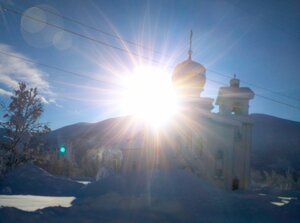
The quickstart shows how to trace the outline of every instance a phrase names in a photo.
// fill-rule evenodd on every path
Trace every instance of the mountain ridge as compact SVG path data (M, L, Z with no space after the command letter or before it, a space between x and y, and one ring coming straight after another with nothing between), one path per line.
M277 172L284 173L289 170L300 176L300 122L285 119L264 114L255 113L250 115L253 121L252 145L251 158L251 167L258 170L264 170L268 171L273 170ZM63 145L65 146L72 145L75 150L76 160L80 159L88 150L100 148L101 146L108 145L117 141L136 134L138 128L128 128L128 123L133 121L132 116L122 116L108 119L94 123L89 123L83 122L70 125L54 130L42 138L46 141L47 149L53 149L58 148Z
M264 114L255 113L250 115L254 123L253 128L252 141L251 162L252 168L260 170L274 170L280 172L284 172L288 169L292 171L300 172L300 122L285 119ZM107 119L96 123L77 123L73 125L63 127L50 133L50 135L57 135L55 137L67 140L71 140L72 139L66 136L72 136L75 141L81 143L78 139L79 134L80 136L87 141L85 146L81 145L80 149L84 150L84 148L101 146L107 139L105 138L117 138L114 136L122 134L124 126L123 125L130 116L125 117L119 117ZM74 131L70 135L68 131Z

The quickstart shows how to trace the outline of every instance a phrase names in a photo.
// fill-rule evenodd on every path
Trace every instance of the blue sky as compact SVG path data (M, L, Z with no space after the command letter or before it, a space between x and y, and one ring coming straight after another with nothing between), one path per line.
M26 81L32 86L37 86L45 100L45 112L41 120L48 122L53 129L66 125L79 122L94 122L122 114L118 106L119 86L118 81L139 63L151 63L156 66L166 66L170 76L176 64L187 58L189 31L193 28L193 60L201 63L208 69L206 78L228 83L229 79L211 72L211 69L227 75L237 74L242 86L250 86L256 93L296 106L300 106L300 62L300 3L296 1L237 1L233 0L189 1L82 1L39 1L29 0L23 1L1 0L4 6L76 32L124 49L151 59L144 61L120 51L34 21L2 9L0 13L0 51L37 62L54 66L90 77L86 79L36 64L32 64L0 53L0 96L2 101L10 101L8 96L18 81ZM300 121L300 110L257 97L251 102L250 113L264 113L288 119ZM38 9L33 6L38 6L97 28L144 46L148 49L135 46L71 22ZM208 80L203 95L216 98L219 85ZM270 89L280 95L269 92L248 83ZM150 48L160 52L155 54ZM279 96L283 94L289 97Z

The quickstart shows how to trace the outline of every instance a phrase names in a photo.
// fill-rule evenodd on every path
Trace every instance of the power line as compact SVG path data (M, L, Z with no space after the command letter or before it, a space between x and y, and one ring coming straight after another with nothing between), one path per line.
M290 96L282 93L276 92L268 88L264 87L258 85L247 81L242 80L240 81L246 84L251 85L256 88L261 89L270 93L273 94L290 99L300 102L300 99L295 97ZM211 69L206 69L209 71L223 77L228 78L232 78L232 76L228 75L215 71Z
M0 53L4 55L22 60L26 62L42 66L55 70L79 77L103 83L107 83L105 82L100 80L83 74L71 71L55 66L43 63L38 62L22 57L17 56L12 54L10 54L4 51L0 50ZM256 94L256 96L263 98L263 99L278 103L295 109L300 110L300 107L296 106L280 101L270 98L260 94ZM220 85L226 85L225 83L215 80L214 80L210 78L205 78L209 81L216 83Z
M141 56L124 49L114 46L103 41L98 40L84 35L71 30L66 29L60 26L46 22L47 21L40 20L31 16L25 15L23 15L35 21L37 21L53 27L59 29L63 30L70 33L81 37L98 43L129 54L144 58L144 59L157 63L161 64L162 63L158 61L150 58ZM89 78L89 79L102 82L100 80L89 77L85 75L74 72L68 71L54 66L36 62L32 61L25 58L18 57L14 55L10 55L11 56L21 59L25 61L37 64L46 67L54 69L81 77ZM265 99L270 100L274 102L280 103L287 106L294 108L300 108L300 107L294 106L290 104L273 99L262 95L256 94L256 95ZM258 86L249 82L244 82L254 86L270 92L271 93L286 97L290 99L291 97L283 95L266 88ZM227 78L231 78L230 76L213 70L211 69L206 69L216 74ZM6 10L22 16L22 13L16 10L10 8L4 7L2 7ZM211 80L212 81L219 84L223 84L225 83L218 82ZM1 51L2 55L3 54L9 55L5 52ZM295 99L293 100L297 100L299 99ZM211 79L206 78L209 80Z
M160 62L151 58L146 57L130 51L113 45L108 43L94 38L89 36L84 35L75 31L67 29L58 25L53 24L36 18L28 15L26 15L19 11L3 6L2 6L4 9L15 14L20 15L18 16L23 16L38 22L43 23L47 25L64 31L71 34L81 37L81 38L89 40L104 46L109 47L113 49L118 50L130 55L135 56L139 58L142 58L146 60L150 60L156 63L160 63Z
M270 92L272 94L273 94L300 102L300 99L295 97L290 96L282 93L276 92L272 90L258 85L250 82L241 80L241 82L243 82L254 87ZM299 40L299 36L297 36L287 31L283 28L279 26L271 21L263 18L264 17L259 16L258 18L269 25L273 26L273 28L277 28L280 31L286 34ZM229 0L224 0L228 3L241 10L242 11L246 12L246 13L254 15L252 11L240 6L240 5L236 3ZM206 69L218 75L228 78L232 78L231 76L223 74L219 72L210 69Z
M2 54L10 57L19 59L24 61L30 63L41 66L48 68L65 73L69 73L68 74L83 78L99 82L103 83L105 82L98 79L91 77L90 76L75 72L66 70L59 67L43 63L37 62L33 60L32 60L22 57L16 55L10 54L4 51L0 50L1 55Z
M300 110L300 107L295 105L294 105L284 102L268 97L261 94L259 94L255 93L255 96L262 98L266 100L267 100L280 104L290 107L295 109ZM209 78L205 78L208 80L214 83L216 83L220 85L225 85L226 87L226 84L222 82Z
M110 44L100 40L98 40L92 37L87 36L71 30L65 28L45 21L36 18L28 15L23 15L24 16L35 21L45 24L64 31L88 40L93 41L97 43L105 46L110 47L116 50L119 50L125 53L136 56L140 58L160 64L161 64L161 62L148 57L143 56L119 47ZM241 82L251 85L255 87L271 93L271 94L275 94L285 98L294 100L300 102L300 99L276 92L270 89L254 84L253 83L241 80ZM222 76L228 78L233 78L229 75L227 75L209 68L207 70L220 76ZM4 9L20 16L22 16L21 12L4 6ZM68 17L69 19L74 20L72 19ZM118 38L121 39L123 38Z
M278 103L292 108L300 110L300 107L295 105L293 105L280 101L274 99L260 94L255 94L255 95L264 99Z
M74 23L80 26L85 27L89 29L103 34L114 38L119 40L122 42L127 42L127 43L150 51L154 53L160 54L161 53L153 49L142 45L134 42L133 41L122 38L119 36L108 32L90 25L79 21L72 18L64 15L60 15L60 14L42 7L38 6L32 6L39 9L43 11L62 18L67 21ZM28 2L27 0L23 0L23 1Z

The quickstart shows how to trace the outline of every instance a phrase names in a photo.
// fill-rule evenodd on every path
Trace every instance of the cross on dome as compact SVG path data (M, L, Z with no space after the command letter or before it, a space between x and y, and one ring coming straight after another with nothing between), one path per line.
M188 53L189 57L189 60L191 60L192 52L192 39L193 33L191 29L190 34L190 38L189 49Z
M190 34L189 48L188 55L188 59L176 65L176 66L173 73L172 80L178 95L181 97L181 100L189 100L192 98L199 98L205 84L206 80L206 76L205 74L206 70L204 66L192 60L192 40L193 32L191 29Z

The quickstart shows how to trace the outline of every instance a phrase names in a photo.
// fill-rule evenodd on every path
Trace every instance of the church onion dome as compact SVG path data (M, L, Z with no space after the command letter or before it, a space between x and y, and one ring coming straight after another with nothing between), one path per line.
M191 49L191 40L192 34L191 32L190 43L189 58L176 66L172 77L172 82L176 90L180 97L188 98L193 97L200 97L200 94L203 90L204 84L205 86L206 78L205 74L206 70L205 67L199 63L196 62L191 59L192 52Z
M202 65L189 59L185 61L184 61L176 66L174 72L173 71L172 81L175 88L181 96L186 97L199 97L201 92L202 92L206 81L205 71L206 71L205 67Z

